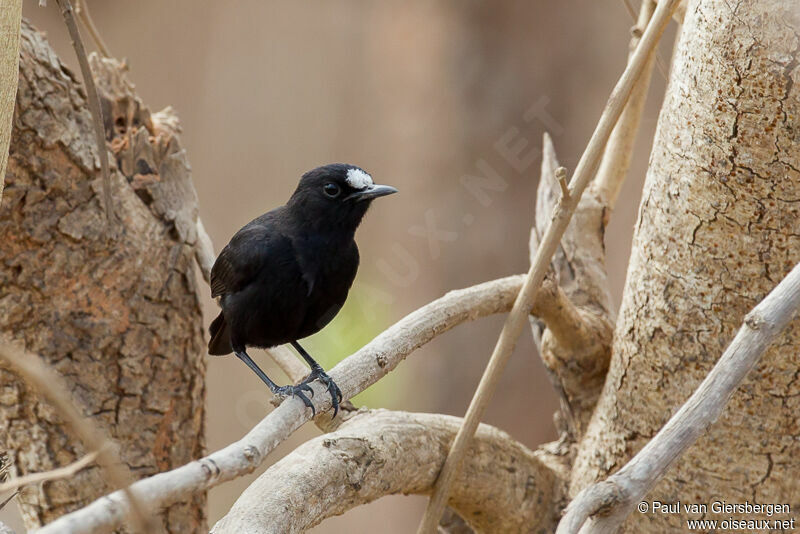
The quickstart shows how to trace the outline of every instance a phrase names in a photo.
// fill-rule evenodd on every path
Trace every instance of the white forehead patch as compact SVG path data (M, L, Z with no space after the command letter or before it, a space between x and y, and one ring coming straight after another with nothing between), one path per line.
M351 168L347 172L346 182L354 189L361 190L373 185L373 180L369 174L360 169Z

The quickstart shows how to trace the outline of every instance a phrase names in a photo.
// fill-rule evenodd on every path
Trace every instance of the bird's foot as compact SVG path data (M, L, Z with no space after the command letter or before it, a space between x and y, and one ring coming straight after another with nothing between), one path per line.
M296 397L300 398L306 407L311 408L312 412L312 419L315 415L315 409L313 404L309 398L304 392L305 391L309 392L312 398L314 394L313 390L305 381L297 385L289 385L275 388L273 391L274 394L284 398L297 396Z
M309 375L300 385L305 385L317 379L326 386L332 400L332 407L334 411L332 418L335 418L342 400L343 396L340 389L329 375L320 367L314 367Z

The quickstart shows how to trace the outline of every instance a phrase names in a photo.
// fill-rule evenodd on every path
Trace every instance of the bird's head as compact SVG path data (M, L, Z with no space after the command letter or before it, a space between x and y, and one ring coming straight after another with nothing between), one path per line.
M305 223L320 228L329 227L355 231L370 205L375 198L392 194L398 192L394 187L374 184L371 176L365 171L357 166L337 163L316 168L303 175L295 191L287 204L291 211L302 218Z

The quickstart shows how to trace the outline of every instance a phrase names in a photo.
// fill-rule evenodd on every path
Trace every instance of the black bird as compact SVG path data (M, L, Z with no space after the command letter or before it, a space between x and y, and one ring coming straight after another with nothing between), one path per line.
M253 220L238 231L220 253L211 271L211 296L218 299L222 310L210 326L209 355L224 355L233 353L253 370L274 394L298 396L314 412L314 407L303 391L314 392L307 384L317 378L326 385L331 396L335 417L342 396L339 388L316 361L299 345L298 340L316 333L329 323L342 307L357 272L360 256L353 236L373 199L397 192L393 187L374 184L370 175L358 167L346 164L329 164L303 174L297 188L287 203ZM299 385L278 387L245 352L247 347L269 348L290 342L311 367L311 374Z

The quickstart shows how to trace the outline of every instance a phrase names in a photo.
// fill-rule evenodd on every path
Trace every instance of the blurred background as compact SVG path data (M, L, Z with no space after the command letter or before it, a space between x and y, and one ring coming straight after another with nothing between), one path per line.
M348 303L333 323L309 342L308 350L328 368L407 314L448 291L528 270L528 239L539 173L541 138L545 129L551 133L562 165L574 169L613 86L625 66L633 20L622 0L510 1L341 0L202 2L183 0L89 0L92 16L113 56L126 59L139 94L153 112L170 105L177 109L200 203L201 216L218 251L245 222L287 201L303 171L333 161L361 165L380 183L395 185L401 193L376 202L357 235L362 264ZM463 415L501 329L503 316L458 326L411 355L397 370L355 400L356 405ZM551 417L558 405L527 330L519 343L485 418L531 448L556 437ZM208 358L207 447L213 451L239 438L271 409L268 390L235 358ZM665 81L656 69L630 175L607 233L608 260L615 303L620 300L640 192ZM423 497L392 496L324 522L312 531L320 533L369 532L403 533L414 531L426 503ZM23 14L47 36L63 61L78 73L77 63L55 2L43 8L28 0ZM216 522L259 472L210 490L210 524ZM307 424L268 458L271 464L320 431ZM478 193L462 185L463 176L484 176L489 168L498 186ZM513 145L525 141L524 164L512 166L496 147ZM288 382L261 351L252 354L280 384ZM14 505L8 506L0 519L21 529ZM661 55L668 59L675 27L663 38ZM204 298L207 325L218 311L208 296Z

